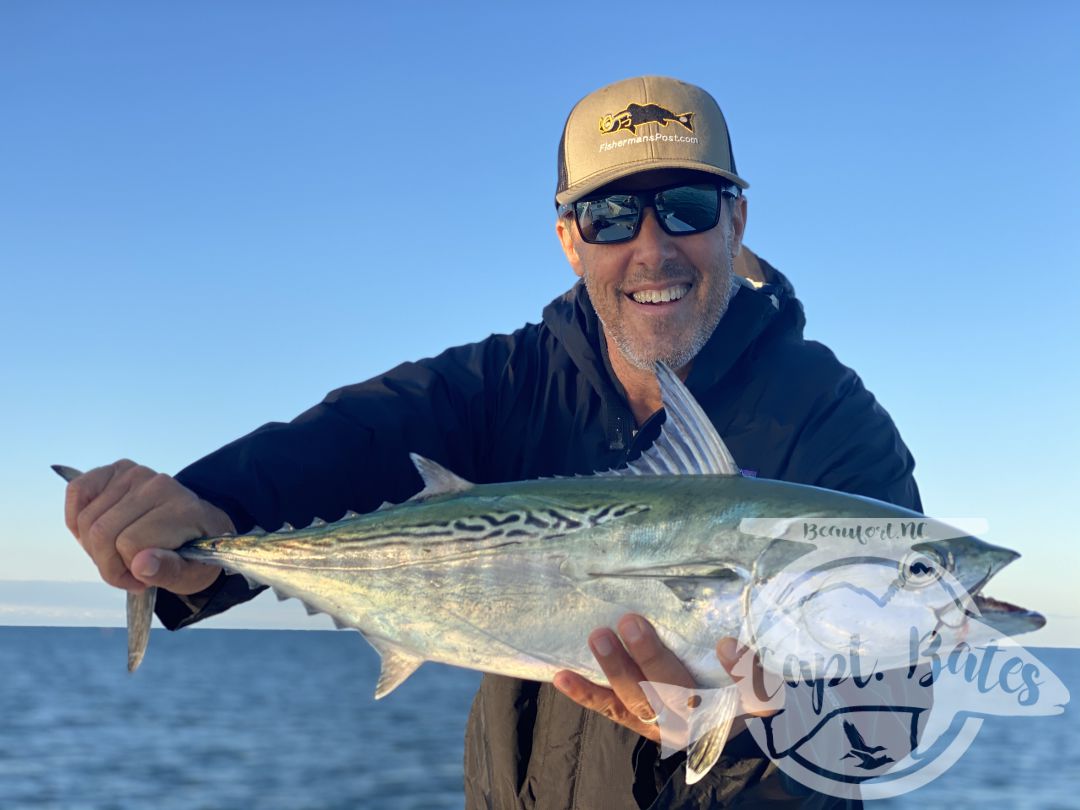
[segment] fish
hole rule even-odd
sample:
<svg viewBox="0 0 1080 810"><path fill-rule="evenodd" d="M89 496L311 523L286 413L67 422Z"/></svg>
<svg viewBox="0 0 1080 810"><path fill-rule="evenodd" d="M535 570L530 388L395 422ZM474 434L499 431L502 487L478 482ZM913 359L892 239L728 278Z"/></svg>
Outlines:
<svg viewBox="0 0 1080 810"><path fill-rule="evenodd" d="M654 103L643 105L631 103L623 110L613 114L607 114L601 117L599 123L600 134L610 134L625 129L629 130L632 134L636 134L637 127L650 123L655 123L665 126L672 121L678 123L688 131L693 132L693 118L696 113L688 112L677 114L666 108Z"/></svg>
<svg viewBox="0 0 1080 810"><path fill-rule="evenodd" d="M804 609L808 600L783 577L827 544L792 539L787 529L810 518L909 521L925 519L920 513L875 500L816 487L744 475L699 404L672 370L660 362L655 366L666 416L657 441L629 466L588 475L473 485L431 459L410 454L425 487L408 501L299 528L292 526L191 540L176 550L183 557L245 576L250 587L269 586L280 599L298 598L310 614L327 613L338 628L356 628L382 657L375 698L385 698L427 660L532 681L551 681L560 670L571 670L601 685L609 684L585 641L589 628L614 625L626 612L643 615L703 689L723 691L724 699L712 702L708 725L688 741L687 782L696 782L717 762L735 716L734 681L716 657L716 643L723 637L746 637L747 613L794 598ZM912 543L910 537L899 544L908 556L917 547L920 566L937 565L971 597L957 608L955 594L922 587L923 602L906 600L902 622L877 624L875 653L883 663L901 667L911 659L908 621L915 612L943 632L959 632L969 616L979 615L980 626L1007 625L1012 632L1035 630L1046 621L1037 613L980 595L984 585L1019 554L967 535ZM828 648L851 641L837 630L858 617L830 614L827 600L822 611L785 612L768 627L771 639L786 622L812 621L811 632L794 635ZM147 647L155 588L128 595L129 671L138 667ZM894 594L908 582L894 566L885 578ZM761 530L762 521L778 521L783 531ZM70 481L78 471L57 465L56 471ZM855 561L849 579L858 580L864 568ZM943 610L953 612L948 626L940 623ZM882 580L878 564L867 581Z"/></svg>

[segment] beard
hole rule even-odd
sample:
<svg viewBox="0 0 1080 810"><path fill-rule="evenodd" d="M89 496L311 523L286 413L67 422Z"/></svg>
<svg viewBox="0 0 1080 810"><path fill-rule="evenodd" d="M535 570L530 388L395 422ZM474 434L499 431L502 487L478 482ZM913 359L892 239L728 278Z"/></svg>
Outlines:
<svg viewBox="0 0 1080 810"><path fill-rule="evenodd" d="M726 312L737 288L732 258L727 251L723 251L709 272L711 284L704 299L697 303L697 310L688 324L668 319L660 320L647 335L636 329L619 313L620 303L624 308L627 303L610 299L611 293L599 288L586 266L583 276L585 286L606 334L631 366L653 372L657 361L661 361L673 369L680 369L689 363L703 348ZM694 278L693 287L688 295L693 294L706 283L702 273L676 262L665 262L648 281L662 283L667 279ZM626 297L620 288L614 295ZM635 279L634 283L639 284L646 279Z"/></svg>

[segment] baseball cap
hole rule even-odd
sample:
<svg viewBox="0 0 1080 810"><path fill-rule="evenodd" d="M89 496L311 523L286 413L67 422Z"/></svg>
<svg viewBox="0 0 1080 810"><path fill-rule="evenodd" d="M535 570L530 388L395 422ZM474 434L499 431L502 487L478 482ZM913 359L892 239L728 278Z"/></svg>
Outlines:
<svg viewBox="0 0 1080 810"><path fill-rule="evenodd" d="M745 189L750 185L738 176L725 119L715 99L702 88L671 78L655 76L643 76L623 80L603 87L580 100L568 115L558 149L558 181L555 199L557 205L572 202L621 177L652 169L687 169L719 175Z"/></svg>

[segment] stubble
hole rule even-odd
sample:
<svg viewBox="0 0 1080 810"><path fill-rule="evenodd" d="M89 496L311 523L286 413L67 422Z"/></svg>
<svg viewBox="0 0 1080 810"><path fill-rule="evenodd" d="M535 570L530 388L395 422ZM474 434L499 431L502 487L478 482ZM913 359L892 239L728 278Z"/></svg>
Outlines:
<svg viewBox="0 0 1080 810"><path fill-rule="evenodd" d="M716 280L702 313L689 327L682 323L666 322L657 325L658 329L648 340L639 332L632 332L626 320L618 315L616 306L609 312L601 290L597 289L586 266L583 276L584 283L606 333L626 360L636 368L652 371L657 361L662 361L674 369L682 368L702 350L726 312L737 289L732 259L725 250L717 258L717 262L711 270ZM674 263L662 265L655 281L687 277L686 267ZM698 277L694 284L698 284L702 281Z"/></svg>

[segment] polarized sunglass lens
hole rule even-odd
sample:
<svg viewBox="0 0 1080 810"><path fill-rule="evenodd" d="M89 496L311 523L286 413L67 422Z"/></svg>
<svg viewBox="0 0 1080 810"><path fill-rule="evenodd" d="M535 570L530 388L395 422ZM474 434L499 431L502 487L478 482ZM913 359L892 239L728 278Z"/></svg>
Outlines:
<svg viewBox="0 0 1080 810"><path fill-rule="evenodd" d="M710 229L717 224L719 217L719 192L715 186L707 185L693 185L664 190L656 195L656 209L667 231L671 233L693 233Z"/></svg>
<svg viewBox="0 0 1080 810"><path fill-rule="evenodd" d="M628 195L611 195L602 199L579 202L576 208L579 227L584 238L590 242L605 243L623 241L631 238L634 234L640 218L640 208L635 197Z"/></svg>

